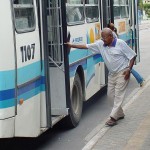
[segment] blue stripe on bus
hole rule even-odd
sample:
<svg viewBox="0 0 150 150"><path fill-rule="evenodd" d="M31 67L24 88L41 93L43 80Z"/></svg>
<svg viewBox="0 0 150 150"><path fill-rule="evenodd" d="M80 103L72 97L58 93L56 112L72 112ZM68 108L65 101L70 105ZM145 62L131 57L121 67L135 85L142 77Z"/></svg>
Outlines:
<svg viewBox="0 0 150 150"><path fill-rule="evenodd" d="M104 62L103 58L102 58L101 54L97 54L93 56L95 61L95 65L96 64L100 62Z"/></svg>
<svg viewBox="0 0 150 150"><path fill-rule="evenodd" d="M4 101L0 101L0 109L2 109L15 106L15 99L14 98L12 99L8 99Z"/></svg>
<svg viewBox="0 0 150 150"><path fill-rule="evenodd" d="M26 86L24 86L18 89L18 95L20 95L29 91L35 88L40 86L41 84L41 78L40 78L34 82L31 83Z"/></svg>
<svg viewBox="0 0 150 150"><path fill-rule="evenodd" d="M22 98L22 99L26 100L38 94L43 91L45 91L45 78L43 75L41 78L37 80L26 85L25 86L18 89L18 99ZM0 91L0 108L6 108L15 106L15 89L8 89L10 90Z"/></svg>
<svg viewBox="0 0 150 150"><path fill-rule="evenodd" d="M78 61L72 65L70 65L70 77L71 77L75 76L75 72L78 66L81 65L85 71L88 67L87 64L87 60L93 57L94 62L95 63L90 65L93 65L94 68L94 65L100 62L103 62L102 56L100 54L96 54L96 55L90 57L86 59L86 58L80 61L79 59L75 61Z"/></svg>
<svg viewBox="0 0 150 150"><path fill-rule="evenodd" d="M81 59L82 59L87 56L87 50L82 50L76 49L72 51L71 51L69 55L69 63L71 64Z"/></svg>
<svg viewBox="0 0 150 150"><path fill-rule="evenodd" d="M18 102L19 100L20 99L27 100L34 96L38 95L41 91L41 87L39 86L31 90L26 92L27 93L22 93L22 94L18 96Z"/></svg>
<svg viewBox="0 0 150 150"><path fill-rule="evenodd" d="M80 57L76 57L79 59L76 60L78 62L75 63L71 65L70 66L70 77L74 77L78 66L81 65L83 68L85 72L86 69L86 85L87 87L93 77L95 76L95 70L94 72L95 68L95 64L100 63L98 62L103 62L102 56L99 54L95 54L97 55L92 56L92 54L89 50L89 55L91 55L91 57L90 57L86 59L86 58L80 61L78 61L77 60L81 60L79 58ZM77 54L80 55L80 53ZM75 62L75 58L74 60ZM88 60L88 64L87 62Z"/></svg>
<svg viewBox="0 0 150 150"><path fill-rule="evenodd" d="M2 101L16 97L15 96L15 89L10 89L8 90L0 91L0 101Z"/></svg>
<svg viewBox="0 0 150 150"><path fill-rule="evenodd" d="M8 71L0 71L0 91L3 90L11 89L15 87L15 70L10 70Z"/></svg>
<svg viewBox="0 0 150 150"><path fill-rule="evenodd" d="M36 62L32 64L28 65L18 69L18 83L19 85L27 82L37 77L38 76L40 76L42 72L42 75L44 75L44 71L41 72L41 61L37 61L39 62ZM15 88L15 68L14 70L4 71L0 71L0 91L10 89Z"/></svg>
<svg viewBox="0 0 150 150"><path fill-rule="evenodd" d="M28 65L24 67L18 69L18 83L19 85L27 82L35 78L36 78L36 77L41 75L41 61L37 61L39 62L36 62L30 65Z"/></svg>

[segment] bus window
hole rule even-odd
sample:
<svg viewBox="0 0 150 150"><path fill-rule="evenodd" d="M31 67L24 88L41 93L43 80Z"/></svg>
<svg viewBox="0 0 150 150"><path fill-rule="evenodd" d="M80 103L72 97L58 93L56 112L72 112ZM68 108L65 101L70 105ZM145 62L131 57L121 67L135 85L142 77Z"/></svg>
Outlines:
<svg viewBox="0 0 150 150"><path fill-rule="evenodd" d="M119 19L120 17L120 7L118 6L114 6L114 17L115 19Z"/></svg>
<svg viewBox="0 0 150 150"><path fill-rule="evenodd" d="M129 5L128 0L114 0L114 15L115 19L125 18L129 17Z"/></svg>
<svg viewBox="0 0 150 150"><path fill-rule="evenodd" d="M119 6L119 1L121 0L114 0L114 6Z"/></svg>
<svg viewBox="0 0 150 150"><path fill-rule="evenodd" d="M128 0L120 0L120 5L128 5Z"/></svg>
<svg viewBox="0 0 150 150"><path fill-rule="evenodd" d="M35 22L34 9L33 0L14 0L13 3L14 12L15 27L17 32L22 32L33 31L35 28Z"/></svg>
<svg viewBox="0 0 150 150"><path fill-rule="evenodd" d="M129 11L128 6L121 6L120 9L121 14L121 18L125 18L129 17Z"/></svg>
<svg viewBox="0 0 150 150"><path fill-rule="evenodd" d="M84 22L84 17L85 19L84 14L84 9L83 5L82 0L67 0L66 5L66 11L67 21L68 25L83 24Z"/></svg>
<svg viewBox="0 0 150 150"><path fill-rule="evenodd" d="M129 8L128 1L126 0L127 1L124 0L122 1L120 1L120 10L121 18L125 18L129 17Z"/></svg>
<svg viewBox="0 0 150 150"><path fill-rule="evenodd" d="M119 0L114 0L114 17L115 19L119 19L120 17L120 9L119 5L119 3L120 5Z"/></svg>
<svg viewBox="0 0 150 150"><path fill-rule="evenodd" d="M85 3L85 8L86 20L88 23L95 22L99 21L99 15L98 4L98 0L88 0L90 1L87 0Z"/></svg>

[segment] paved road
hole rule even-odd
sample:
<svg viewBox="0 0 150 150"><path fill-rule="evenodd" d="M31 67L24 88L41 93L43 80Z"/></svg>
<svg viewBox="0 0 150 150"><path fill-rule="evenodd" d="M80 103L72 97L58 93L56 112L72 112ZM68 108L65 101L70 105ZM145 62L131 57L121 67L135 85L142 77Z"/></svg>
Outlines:
<svg viewBox="0 0 150 150"><path fill-rule="evenodd" d="M106 93L101 91L101 92L96 95L88 102L84 104L84 108L82 118L80 123L78 127L74 129L70 130L61 129L59 125L56 126L45 133L38 138L34 139L15 138L11 139L6 139L0 140L0 149L3 150L7 149L24 150L36 149L37 150L81 150L89 140L93 137L96 132L97 128L105 121L108 116L110 112L110 108L107 100ZM140 72L146 80L149 77L150 73L150 60L149 62L150 54L150 47L149 43L150 35L149 24L148 22L144 22L144 26L140 26L140 40L141 58L141 62L137 65L134 68ZM139 86L133 77L131 77L131 80L129 84L126 96L130 95L130 94L134 95L138 90ZM125 103L127 103L128 99L126 99Z"/></svg>

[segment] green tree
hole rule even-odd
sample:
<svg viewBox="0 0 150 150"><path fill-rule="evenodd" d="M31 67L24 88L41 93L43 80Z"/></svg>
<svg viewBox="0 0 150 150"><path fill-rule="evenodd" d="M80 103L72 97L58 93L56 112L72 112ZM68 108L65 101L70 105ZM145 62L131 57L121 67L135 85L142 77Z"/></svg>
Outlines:
<svg viewBox="0 0 150 150"><path fill-rule="evenodd" d="M143 10L143 0L138 0L138 8L141 10Z"/></svg>
<svg viewBox="0 0 150 150"><path fill-rule="evenodd" d="M150 19L150 4L144 4L143 7L145 11L145 12L148 16Z"/></svg>

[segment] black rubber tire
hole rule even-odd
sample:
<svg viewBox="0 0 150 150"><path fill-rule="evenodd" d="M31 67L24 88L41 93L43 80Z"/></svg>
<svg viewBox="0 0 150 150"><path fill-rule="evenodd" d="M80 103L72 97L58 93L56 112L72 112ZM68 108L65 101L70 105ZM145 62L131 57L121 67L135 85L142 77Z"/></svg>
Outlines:
<svg viewBox="0 0 150 150"><path fill-rule="evenodd" d="M66 120L67 118L66 123L68 128L75 128L78 124L80 120L82 114L83 100L83 94L82 87L79 75L77 74L79 73L76 73L73 85L71 99L71 103L70 101L71 105L69 111L69 116L67 116Z"/></svg>

